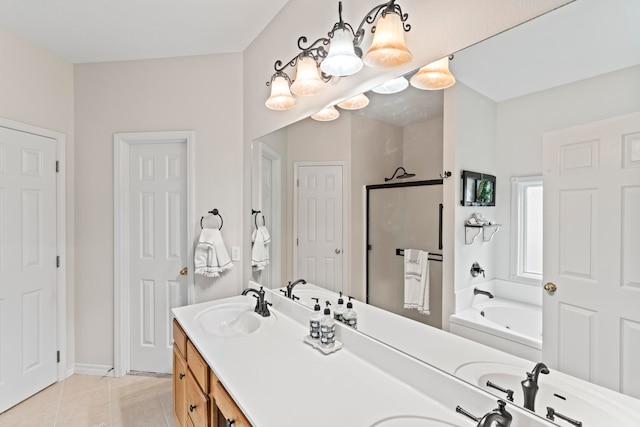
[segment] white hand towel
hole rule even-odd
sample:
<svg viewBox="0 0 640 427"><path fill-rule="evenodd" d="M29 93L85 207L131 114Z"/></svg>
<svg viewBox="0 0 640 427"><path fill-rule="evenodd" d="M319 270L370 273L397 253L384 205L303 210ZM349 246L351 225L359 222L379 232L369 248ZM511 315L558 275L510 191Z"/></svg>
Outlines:
<svg viewBox="0 0 640 427"><path fill-rule="evenodd" d="M411 309L415 309L422 314L429 315L429 273L428 252L412 249L405 249L404 254L404 308ZM416 262L411 261L416 259Z"/></svg>
<svg viewBox="0 0 640 427"><path fill-rule="evenodd" d="M253 243L252 254L252 266L257 270L263 270L269 262L269 249L268 245L270 242L270 236L266 226L261 226L257 229L253 231L252 238Z"/></svg>
<svg viewBox="0 0 640 427"><path fill-rule="evenodd" d="M208 277L217 277L222 272L233 267L221 235L220 230L206 228L201 231L199 240L194 255L195 273Z"/></svg>

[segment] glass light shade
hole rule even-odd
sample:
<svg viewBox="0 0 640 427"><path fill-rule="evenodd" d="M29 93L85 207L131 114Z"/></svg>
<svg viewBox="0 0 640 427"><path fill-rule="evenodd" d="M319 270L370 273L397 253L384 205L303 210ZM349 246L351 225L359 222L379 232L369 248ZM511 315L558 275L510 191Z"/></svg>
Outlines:
<svg viewBox="0 0 640 427"><path fill-rule="evenodd" d="M311 115L311 118L318 121L330 121L334 120L338 118L340 114L338 110L334 106L330 106L323 109L316 113Z"/></svg>
<svg viewBox="0 0 640 427"><path fill-rule="evenodd" d="M363 66L362 60L355 53L353 42L353 35L346 27L335 31L329 47L329 52L320 65L321 70L326 74L333 76L346 76L354 74L361 70Z"/></svg>
<svg viewBox="0 0 640 427"><path fill-rule="evenodd" d="M292 108L297 104L289 89L289 82L282 76L276 76L271 83L271 92L270 96L265 103L266 107L273 110L287 110Z"/></svg>
<svg viewBox="0 0 640 427"><path fill-rule="evenodd" d="M410 80L411 85L419 89L426 90L441 90L452 86L455 84L456 80L449 70L449 58L445 57L441 59L422 67Z"/></svg>
<svg viewBox="0 0 640 427"><path fill-rule="evenodd" d="M359 94L337 104L339 107L348 110L357 110L366 107L369 103L368 97L364 94Z"/></svg>
<svg viewBox="0 0 640 427"><path fill-rule="evenodd" d="M316 61L310 56L305 56L297 63L296 78L290 88L292 93L296 95L307 96L315 95L321 92L324 88L325 84L320 77Z"/></svg>
<svg viewBox="0 0 640 427"><path fill-rule="evenodd" d="M379 19L377 23L372 44L370 48L363 57L363 60L366 65L372 67L392 67L406 64L411 61L413 57L406 45L404 39L404 30L401 18L396 12L387 12L384 16Z"/></svg>
<svg viewBox="0 0 640 427"><path fill-rule="evenodd" d="M372 89L373 92L380 94L390 94L397 93L407 88L409 83L405 77L400 76Z"/></svg>

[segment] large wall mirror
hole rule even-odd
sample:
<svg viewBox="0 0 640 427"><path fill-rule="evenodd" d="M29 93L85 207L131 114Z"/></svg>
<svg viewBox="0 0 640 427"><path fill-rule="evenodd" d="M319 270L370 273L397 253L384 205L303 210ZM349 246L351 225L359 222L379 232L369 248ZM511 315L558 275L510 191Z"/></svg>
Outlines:
<svg viewBox="0 0 640 427"><path fill-rule="evenodd" d="M532 297L531 305L541 305L546 316L549 297L541 287L552 275L547 269L554 263L549 252L544 254L543 280L519 280L511 265L514 251L511 181L517 177L543 176L543 137L550 132L640 112L640 28L637 24L640 8L635 0L604 1L580 0L456 53L450 67L458 82L452 89L432 92L410 88L392 96L369 93L371 104L360 111L340 110L341 116L333 122L319 122L308 118L254 141L252 148L252 207L256 210L255 225L267 225L271 239L269 265L253 271L253 280L273 289L302 278L336 292L341 291L361 301L367 301L367 186L382 186L392 183L440 180L447 169L453 173L437 190L433 203L437 208L409 224L412 200L432 196L394 194L375 202L376 210L385 214L376 220L378 234L400 235L399 223L415 230L438 223L438 204L444 203L443 215L453 218L453 230L444 228L444 242L451 245L431 277L440 292L431 302L437 306L426 323L449 331L450 318L473 299L472 289L490 281L499 282L524 298ZM623 320L623 330L608 331L619 338L618 365L625 377L608 382L593 374L595 360L612 350L604 346L587 347L586 373L556 361L561 370L639 398L640 370L629 361L640 356L640 321L635 314ZM460 207L460 174L464 169L496 175L495 207ZM640 270L635 261L640 253L637 233L633 242L623 237L622 250L607 262L624 267L622 286L637 291L640 281ZM502 225L491 241L465 242L464 221L475 212ZM329 253L325 265L307 261L303 252L322 249L304 247L303 239L320 242ZM376 264L389 263L386 272L401 277L399 257L394 253ZM564 233L562 245L584 245L584 233ZM308 208L314 202L314 191L329 201L320 215ZM637 202L629 202L636 193L628 192L625 213L639 213ZM578 334L588 333L580 312L574 312ZM639 143L629 142L629 156L640 162ZM487 277L469 275L473 262L478 262ZM314 224L322 223L323 235L307 236L319 229ZM384 182L400 167L404 168L390 181ZM451 194L446 193L447 180L451 182ZM546 222L544 228L563 226ZM420 248L436 252L438 246ZM398 180L404 173L416 175Z"/></svg>

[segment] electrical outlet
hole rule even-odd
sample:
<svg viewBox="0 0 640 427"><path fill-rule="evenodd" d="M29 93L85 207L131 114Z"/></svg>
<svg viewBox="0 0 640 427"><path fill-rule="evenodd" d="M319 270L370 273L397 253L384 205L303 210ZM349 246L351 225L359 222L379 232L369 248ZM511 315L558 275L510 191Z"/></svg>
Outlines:
<svg viewBox="0 0 640 427"><path fill-rule="evenodd" d="M232 248L232 261L240 261L241 254L240 247L234 246Z"/></svg>

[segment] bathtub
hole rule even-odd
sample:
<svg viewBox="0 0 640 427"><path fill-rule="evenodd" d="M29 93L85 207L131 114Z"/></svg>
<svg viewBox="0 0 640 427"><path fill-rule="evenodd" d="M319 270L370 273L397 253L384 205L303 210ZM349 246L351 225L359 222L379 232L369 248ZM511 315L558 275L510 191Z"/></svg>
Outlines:
<svg viewBox="0 0 640 427"><path fill-rule="evenodd" d="M468 308L450 316L450 331L455 334L535 362L540 361L542 356L542 307L497 297L483 302L475 304Z"/></svg>

